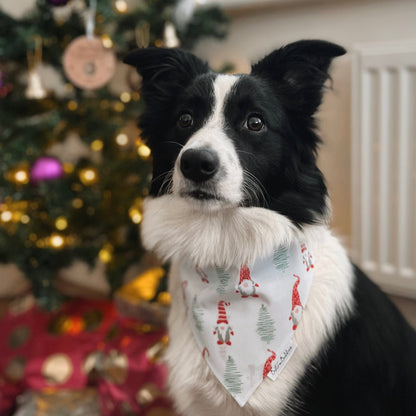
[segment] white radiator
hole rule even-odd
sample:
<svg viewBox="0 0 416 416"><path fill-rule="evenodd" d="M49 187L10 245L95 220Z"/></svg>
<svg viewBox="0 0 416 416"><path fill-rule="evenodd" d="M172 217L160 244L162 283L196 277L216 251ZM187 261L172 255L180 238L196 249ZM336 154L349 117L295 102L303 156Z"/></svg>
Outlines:
<svg viewBox="0 0 416 416"><path fill-rule="evenodd" d="M395 43L364 45L356 47L353 57L352 100L352 130L353 134L352 149L352 255L354 260L377 284L390 293L416 298L416 41Z"/></svg>

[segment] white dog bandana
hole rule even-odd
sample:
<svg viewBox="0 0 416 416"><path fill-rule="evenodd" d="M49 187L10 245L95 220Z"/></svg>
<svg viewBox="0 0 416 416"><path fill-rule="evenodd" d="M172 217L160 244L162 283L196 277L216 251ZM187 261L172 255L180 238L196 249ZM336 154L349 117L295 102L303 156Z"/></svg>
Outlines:
<svg viewBox="0 0 416 416"><path fill-rule="evenodd" d="M215 375L241 407L245 404L266 376L275 380L295 351L296 346L292 341L292 336L301 318L309 293L312 281L313 263L312 256L305 244L294 244L276 249L272 256L252 264L243 264L239 270L226 270L216 267L202 268L181 262L181 277L184 300L187 306L187 315L195 338L201 353Z"/></svg>

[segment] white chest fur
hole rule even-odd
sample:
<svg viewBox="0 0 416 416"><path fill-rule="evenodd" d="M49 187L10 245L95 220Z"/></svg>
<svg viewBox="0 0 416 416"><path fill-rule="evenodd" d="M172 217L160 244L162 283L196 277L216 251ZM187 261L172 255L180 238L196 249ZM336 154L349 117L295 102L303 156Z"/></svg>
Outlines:
<svg viewBox="0 0 416 416"><path fill-rule="evenodd" d="M169 384L178 412L185 416L211 416L224 415L231 416L278 415L285 407L293 390L308 364L335 330L338 324L349 315L353 306L352 290L353 276L351 265L342 247L325 226L308 226L300 233L285 217L262 208L237 208L226 213L208 213L204 214L191 208L185 201L168 195L146 201L142 235L144 245L164 258L173 260L169 284L172 297L172 308L169 320L170 343L166 357L170 371ZM223 267L230 267L268 254L279 244L306 240L314 255L315 266L314 277L307 306L293 339L298 348L276 381L265 379L243 408L238 405L211 372L197 346L186 317L186 308L183 300L177 259L186 256L202 266L214 263Z"/></svg>

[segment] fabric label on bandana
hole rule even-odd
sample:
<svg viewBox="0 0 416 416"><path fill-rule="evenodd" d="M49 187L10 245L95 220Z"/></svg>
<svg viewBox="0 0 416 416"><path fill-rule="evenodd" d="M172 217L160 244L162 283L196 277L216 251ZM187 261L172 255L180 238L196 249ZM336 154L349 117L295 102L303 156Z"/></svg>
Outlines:
<svg viewBox="0 0 416 416"><path fill-rule="evenodd" d="M257 261L253 264L244 264L239 268L227 270L216 267L203 268L182 261L180 268L183 297L187 307L187 316L199 349L215 375L238 403L243 406L261 383L266 376L275 380L283 369L296 349L292 336L299 323L309 295L314 267L312 255L305 244L294 244L275 249L271 257Z"/></svg>

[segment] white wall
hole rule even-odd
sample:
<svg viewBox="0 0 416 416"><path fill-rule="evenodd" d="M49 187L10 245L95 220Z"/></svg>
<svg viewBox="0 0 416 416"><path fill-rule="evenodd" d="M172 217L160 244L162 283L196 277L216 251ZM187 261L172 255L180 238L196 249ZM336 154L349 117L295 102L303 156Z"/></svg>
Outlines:
<svg viewBox="0 0 416 416"><path fill-rule="evenodd" d="M379 1L331 1L309 4L259 9L252 8L248 11L240 13L233 12L232 23L228 38L223 42L205 41L200 44L196 51L198 55L208 60L214 68L219 67L226 59L235 63L237 72L247 72L250 68L250 61L258 59L283 44L303 38L320 38L338 43L351 51L356 43L416 39L416 1L391 0ZM334 217L333 226L337 233L345 237L347 245L351 234L350 179L351 175L350 158L351 135L350 120L350 65L351 55L349 54L334 61L332 74L334 90L327 93L319 115L321 131L325 144L321 151L320 166L326 176L333 204Z"/></svg>

